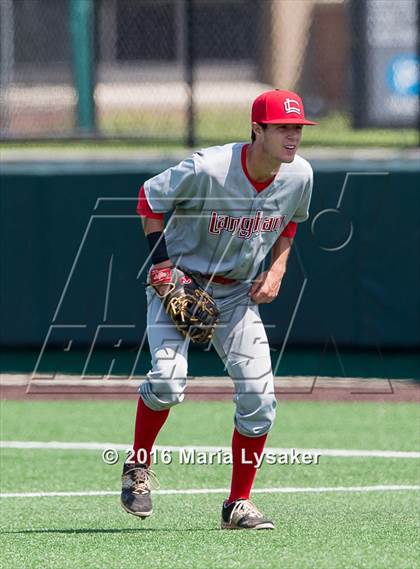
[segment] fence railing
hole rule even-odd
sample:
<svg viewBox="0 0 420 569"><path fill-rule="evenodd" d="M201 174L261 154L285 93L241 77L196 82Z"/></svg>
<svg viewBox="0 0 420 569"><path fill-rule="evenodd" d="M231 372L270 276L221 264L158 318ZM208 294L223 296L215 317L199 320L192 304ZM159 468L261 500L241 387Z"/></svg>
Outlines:
<svg viewBox="0 0 420 569"><path fill-rule="evenodd" d="M308 130L305 139L308 144L341 145L416 146L419 120L419 0L403 0L393 3L380 0L75 0L0 0L0 81L0 140L77 138L110 139L133 139L146 142L198 144L208 142L248 138L250 127L250 106L253 99L264 90L275 87L297 90L303 96L307 114L320 121L321 128Z"/></svg>

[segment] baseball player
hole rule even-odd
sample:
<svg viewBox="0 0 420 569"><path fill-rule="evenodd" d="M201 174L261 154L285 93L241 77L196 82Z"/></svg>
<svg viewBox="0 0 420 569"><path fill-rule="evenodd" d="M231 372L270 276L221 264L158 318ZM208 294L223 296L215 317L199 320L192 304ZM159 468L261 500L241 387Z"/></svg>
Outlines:
<svg viewBox="0 0 420 569"><path fill-rule="evenodd" d="M276 405L269 347L264 326L259 315L259 304L272 302L276 297L286 270L286 265L298 223L307 220L313 182L312 167L297 154L304 126L317 124L305 119L303 103L299 95L291 91L273 90L262 93L252 104L252 143L236 143L202 149L173 167L148 180L141 189L137 208L151 251L152 262L146 291L148 303L147 330L153 366L141 388L136 417L133 449L136 462L123 465L121 504L127 512L142 518L152 515L150 454L157 435L168 417L171 407L183 401L186 382L189 339L180 334L163 307L162 299L167 295L174 272L191 276L216 301L220 316L211 340L234 383L236 404L232 442L232 472L230 493L222 507L221 527L228 529L274 529L273 522L262 514L250 500L258 459L263 453L267 435L273 425ZM271 261L268 270L259 273L261 263L271 251ZM164 214L173 212L165 226Z"/></svg>

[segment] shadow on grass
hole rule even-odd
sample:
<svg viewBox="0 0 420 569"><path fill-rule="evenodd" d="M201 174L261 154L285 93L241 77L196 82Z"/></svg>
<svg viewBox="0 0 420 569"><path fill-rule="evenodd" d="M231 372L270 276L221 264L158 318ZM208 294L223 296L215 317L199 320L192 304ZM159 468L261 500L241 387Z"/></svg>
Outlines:
<svg viewBox="0 0 420 569"><path fill-rule="evenodd" d="M44 529L5 531L1 531L0 534L16 535L23 534L27 535L30 534L77 534L105 533L113 534L143 532L195 532L199 531L203 532L214 531L220 531L220 528L206 528L202 527L194 528L140 528L121 528L99 529Z"/></svg>

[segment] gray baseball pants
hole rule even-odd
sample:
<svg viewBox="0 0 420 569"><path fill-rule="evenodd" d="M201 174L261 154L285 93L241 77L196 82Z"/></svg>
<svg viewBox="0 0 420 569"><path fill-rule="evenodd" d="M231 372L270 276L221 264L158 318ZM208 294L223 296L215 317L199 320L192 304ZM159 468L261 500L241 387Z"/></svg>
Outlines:
<svg viewBox="0 0 420 569"><path fill-rule="evenodd" d="M234 421L236 429L245 436L256 437L267 433L273 425L276 405L269 347L264 326L261 321L258 305L251 301L248 295L250 283L237 283L229 285L215 284L196 276L197 281L215 300L220 311L220 320L213 335L212 343L234 383L236 412ZM177 330L163 308L161 301L151 286L146 288L148 305L147 318L147 331L152 360L152 368L139 390L144 403L153 410L162 410L182 402L186 386L189 339L184 338Z"/></svg>

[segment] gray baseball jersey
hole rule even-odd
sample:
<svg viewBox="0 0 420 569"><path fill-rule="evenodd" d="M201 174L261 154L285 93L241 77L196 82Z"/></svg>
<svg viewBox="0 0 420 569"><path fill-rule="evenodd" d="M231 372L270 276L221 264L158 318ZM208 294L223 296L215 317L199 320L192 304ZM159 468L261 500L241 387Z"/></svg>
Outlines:
<svg viewBox="0 0 420 569"><path fill-rule="evenodd" d="M290 220L298 223L307 220L313 181L313 173L310 164L297 154L292 163L284 163L270 185L261 192L257 192L243 170L240 154L245 143L234 143L204 149L147 181L144 185L145 195L152 210L156 213L164 213L175 210L165 229L168 254L173 262L188 270L204 274L211 273L246 282L255 277L262 262Z"/></svg>

